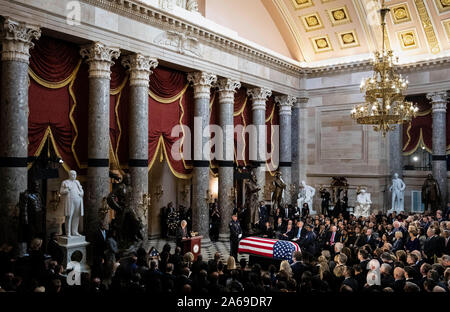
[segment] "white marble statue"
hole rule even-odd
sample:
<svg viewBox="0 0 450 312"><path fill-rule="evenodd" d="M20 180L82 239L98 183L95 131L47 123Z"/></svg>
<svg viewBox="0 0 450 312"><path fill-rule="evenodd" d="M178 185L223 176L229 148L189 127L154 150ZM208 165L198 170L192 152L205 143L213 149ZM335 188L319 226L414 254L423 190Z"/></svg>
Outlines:
<svg viewBox="0 0 450 312"><path fill-rule="evenodd" d="M65 219L66 233L67 237L76 236L81 236L78 232L80 217L84 216L83 198L84 192L80 183L76 178L77 175L75 171L71 170L69 173L69 179L63 181L60 188L61 199L61 203L64 209Z"/></svg>
<svg viewBox="0 0 450 312"><path fill-rule="evenodd" d="M371 194L367 193L365 189L361 189L360 193L357 195L355 211L354 210L354 214L357 218L358 217L362 216L368 218L370 214L370 208L372 203L371 198Z"/></svg>
<svg viewBox="0 0 450 312"><path fill-rule="evenodd" d="M298 196L297 204L300 209L302 209L304 203L307 203L309 208L310 215L312 215L316 213L313 209L313 200L315 193L315 188L312 187L308 185L306 185L305 180L301 182L300 190Z"/></svg>
<svg viewBox="0 0 450 312"><path fill-rule="evenodd" d="M398 213L404 211L404 191L406 187L405 183L399 178L397 172L396 174L395 172L393 180L392 178L392 184L389 189L390 192L392 192L392 206L391 210L388 211L388 213L396 212Z"/></svg>

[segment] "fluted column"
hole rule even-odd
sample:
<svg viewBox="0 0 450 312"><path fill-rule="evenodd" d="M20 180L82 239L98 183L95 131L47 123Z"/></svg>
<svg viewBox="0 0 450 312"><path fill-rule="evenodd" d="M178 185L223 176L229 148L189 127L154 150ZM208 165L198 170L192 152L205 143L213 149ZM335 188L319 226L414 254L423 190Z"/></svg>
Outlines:
<svg viewBox="0 0 450 312"><path fill-rule="evenodd" d="M102 204L102 199L108 195L110 189L109 180L109 148L110 80L111 73L110 68L114 64L113 59L117 59L120 54L119 49L108 47L101 43L96 42L82 48L80 52L81 56L85 58L89 66L89 98L88 121L88 150L87 189L85 197L86 208L85 211L85 232L88 237L88 240L92 241L93 233L99 225L99 218L98 211Z"/></svg>
<svg viewBox="0 0 450 312"><path fill-rule="evenodd" d="M432 129L432 170L433 176L437 181L440 188L443 208L447 205L447 173L446 150L446 108L448 97L446 90L441 92L436 92L427 94L427 98L431 101L432 107L432 116L433 120Z"/></svg>
<svg viewBox="0 0 450 312"><path fill-rule="evenodd" d="M12 210L19 201L19 194L27 189L27 166L28 144L28 69L30 56L29 51L33 46L32 40L40 38L41 32L38 26L16 21L9 18L2 18L0 38L2 47L1 55L2 67L0 117L0 243L8 241L12 243L16 241L17 232L13 227L12 221L9 217Z"/></svg>
<svg viewBox="0 0 450 312"><path fill-rule="evenodd" d="M148 105L149 107L148 98L149 80L152 73L151 69L157 67L158 63L157 59L139 54L134 54L123 57L122 64L124 67L129 68L130 80L129 132L129 160L128 164L131 177L131 184L133 191L132 206L137 207L142 200L144 194L148 194ZM146 240L148 233L148 218L144 218L143 211L137 210L144 227L144 232L146 236L143 240Z"/></svg>
<svg viewBox="0 0 450 312"><path fill-rule="evenodd" d="M291 203L291 193L290 189L291 183L292 150L291 146L292 146L291 140L292 126L291 128L292 107L294 103L298 100L292 96L284 95L286 96L280 96L275 98L275 102L279 104L280 106L279 114L280 118L279 147L280 161L279 166L282 178L286 184L286 188L284 194L284 199L286 203Z"/></svg>
<svg viewBox="0 0 450 312"><path fill-rule="evenodd" d="M233 117L234 107L234 97L236 90L240 88L241 85L239 81L232 80L232 79L223 78L218 80L217 86L219 93L220 119L220 125L223 131L223 149L222 151L223 159L219 160L219 167L218 178L219 182L218 199L219 209L221 217L221 222L219 232L219 239L222 241L229 241L229 224L234 206L233 200L230 195L233 187L233 177L234 139L234 131L233 127L234 123Z"/></svg>
<svg viewBox="0 0 450 312"><path fill-rule="evenodd" d="M301 136L301 130L302 118L301 111L303 107L309 100L307 97L299 97L292 107L292 121L291 140L292 144L291 149L292 154L291 181L297 188L295 192L291 193L291 199L293 204L297 203L295 197L298 192L298 188L300 184L301 178L301 167L302 157Z"/></svg>
<svg viewBox="0 0 450 312"><path fill-rule="evenodd" d="M265 126L265 119L266 101L272 94L271 90L264 88L255 88L247 90L247 94L252 97L252 125L256 126L256 137L250 136L250 142L249 149L251 159L252 157L252 153L256 153L255 158L249 160L253 160L258 166L254 171L257 180L257 184L260 189L258 196L258 200L264 200L265 174L266 171L265 166L265 152L267 149L267 132Z"/></svg>
<svg viewBox="0 0 450 312"><path fill-rule="evenodd" d="M206 247L210 245L209 232L209 209L207 199L207 192L209 188L209 171L210 149L208 149L210 137L210 131L204 131L209 125L210 116L209 107L211 86L217 81L217 77L209 73L203 72L188 73L188 81L194 86L194 97L195 101L194 114L194 149L193 174L192 183L193 187L192 208L192 222L193 230L203 236L202 245Z"/></svg>

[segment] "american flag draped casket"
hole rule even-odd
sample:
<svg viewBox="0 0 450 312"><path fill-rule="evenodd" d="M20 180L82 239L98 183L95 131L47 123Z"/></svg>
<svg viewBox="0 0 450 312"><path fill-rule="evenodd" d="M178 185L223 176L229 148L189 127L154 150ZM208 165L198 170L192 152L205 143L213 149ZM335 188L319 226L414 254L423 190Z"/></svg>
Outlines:
<svg viewBox="0 0 450 312"><path fill-rule="evenodd" d="M292 254L296 251L300 251L300 247L296 243L289 241L273 239L256 237L249 237L242 239L239 243L238 253L243 253L270 258L278 260L287 260L292 263Z"/></svg>

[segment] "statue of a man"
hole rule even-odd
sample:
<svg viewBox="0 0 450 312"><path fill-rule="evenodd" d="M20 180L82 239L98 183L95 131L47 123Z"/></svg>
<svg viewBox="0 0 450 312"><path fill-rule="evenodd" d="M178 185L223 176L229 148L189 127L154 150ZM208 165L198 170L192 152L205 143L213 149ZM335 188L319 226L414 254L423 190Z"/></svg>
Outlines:
<svg viewBox="0 0 450 312"><path fill-rule="evenodd" d="M36 180L31 183L31 189L21 193L19 199L19 241L27 244L34 238L38 237L43 238L44 230L44 207L42 198L39 192L39 181Z"/></svg>
<svg viewBox="0 0 450 312"><path fill-rule="evenodd" d="M392 192L392 208L389 212L395 211L398 213L404 211L404 191L406 187L405 183L399 178L397 172L396 174L395 172L393 180L392 178L392 184L389 189L390 192Z"/></svg>
<svg viewBox="0 0 450 312"><path fill-rule="evenodd" d="M250 180L246 183L246 207L248 211L249 214L250 212L250 221L248 225L246 225L247 229L250 229L252 224L253 225L259 222L258 201L258 193L261 189L257 186L256 175L252 172Z"/></svg>
<svg viewBox="0 0 450 312"><path fill-rule="evenodd" d="M78 180L76 180L77 175L76 171L72 170L69 173L69 179L63 181L60 188L61 199L61 203L64 209L66 220L65 224L66 228L66 233L67 237L76 236L80 236L79 232L78 232L80 217L84 216L84 211L83 200L84 192L81 185Z"/></svg>
<svg viewBox="0 0 450 312"><path fill-rule="evenodd" d="M299 207L303 207L303 204L307 202L310 214L311 215L315 214L315 212L313 209L313 200L315 193L315 188L312 187L308 185L306 185L305 181L301 181L300 191L298 196L297 205Z"/></svg>
<svg viewBox="0 0 450 312"><path fill-rule="evenodd" d="M356 205L354 214L356 217L360 217L360 216L368 218L370 214L370 207L372 202L371 199L371 194L366 192L366 189L362 188L357 196Z"/></svg>
<svg viewBox="0 0 450 312"><path fill-rule="evenodd" d="M427 211L429 206L430 204L431 206L431 211L434 212L438 209L441 203L441 194L439 185L435 179L434 178L432 174L428 174L427 178L424 183L422 187L422 202L424 205L424 210Z"/></svg>
<svg viewBox="0 0 450 312"><path fill-rule="evenodd" d="M286 187L286 185L282 178L281 172L277 171L273 182L274 188L275 186L274 191L272 195L272 199L273 211L276 211L277 208L282 208L282 203L284 196L284 191Z"/></svg>

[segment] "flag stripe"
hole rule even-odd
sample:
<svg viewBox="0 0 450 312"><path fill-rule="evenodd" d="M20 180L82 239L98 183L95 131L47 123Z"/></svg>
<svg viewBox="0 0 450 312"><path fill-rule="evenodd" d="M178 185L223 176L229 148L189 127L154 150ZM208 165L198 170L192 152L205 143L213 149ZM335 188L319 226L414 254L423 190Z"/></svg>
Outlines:
<svg viewBox="0 0 450 312"><path fill-rule="evenodd" d="M239 247L239 253L248 253L260 255L268 257L273 257L273 253L272 250L268 251L263 249L253 247L245 246L241 246L243 247Z"/></svg>

